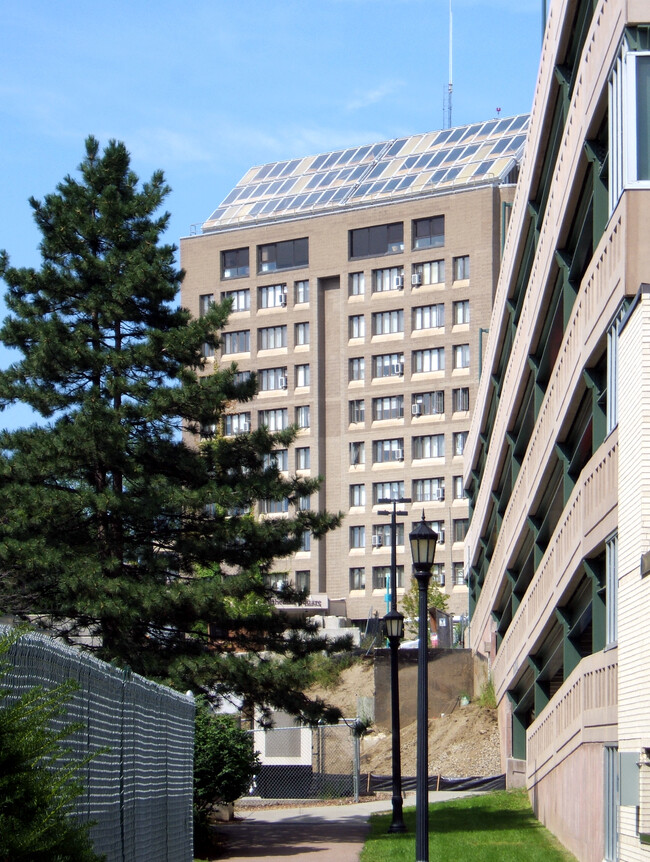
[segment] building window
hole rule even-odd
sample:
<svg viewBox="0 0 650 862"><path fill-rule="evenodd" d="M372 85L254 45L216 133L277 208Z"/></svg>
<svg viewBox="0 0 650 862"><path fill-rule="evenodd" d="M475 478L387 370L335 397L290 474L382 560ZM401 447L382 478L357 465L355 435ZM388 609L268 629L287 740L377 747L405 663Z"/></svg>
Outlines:
<svg viewBox="0 0 650 862"><path fill-rule="evenodd" d="M365 374L365 360L362 356L358 358L349 359L349 380L352 381L364 380Z"/></svg>
<svg viewBox="0 0 650 862"><path fill-rule="evenodd" d="M611 433L618 424L618 370L619 338L619 329L623 314L622 308L607 331L607 389L606 422L607 434Z"/></svg>
<svg viewBox="0 0 650 862"><path fill-rule="evenodd" d="M391 566L377 566L372 568L373 590L377 590L388 591L390 584ZM403 588L404 574L404 566L399 564L396 568L396 584L397 588Z"/></svg>
<svg viewBox="0 0 650 862"><path fill-rule="evenodd" d="M351 567L349 570L349 587L350 591L356 590L358 591L365 590L365 567Z"/></svg>
<svg viewBox="0 0 650 862"><path fill-rule="evenodd" d="M470 322L470 305L469 300L453 301L453 321L454 325L469 324Z"/></svg>
<svg viewBox="0 0 650 862"><path fill-rule="evenodd" d="M435 584L440 587L445 587L445 569L444 564L438 563L434 563L432 570L432 579Z"/></svg>
<svg viewBox="0 0 650 862"><path fill-rule="evenodd" d="M301 543L300 547L300 551L307 552L311 550L311 534L308 530L302 533L300 539Z"/></svg>
<svg viewBox="0 0 650 862"><path fill-rule="evenodd" d="M350 498L350 507L364 507L366 503L366 490L364 484L354 484L349 486Z"/></svg>
<svg viewBox="0 0 650 862"><path fill-rule="evenodd" d="M445 280L445 267L444 260L436 260L413 265L411 282L412 286L416 288L422 285L442 284Z"/></svg>
<svg viewBox="0 0 650 862"><path fill-rule="evenodd" d="M300 495L298 498L297 508L301 511L309 511L311 508L311 499L310 495Z"/></svg>
<svg viewBox="0 0 650 862"><path fill-rule="evenodd" d="M251 429L251 412L242 412L244 413L232 414L228 414L224 416L224 434L227 436L231 436L244 433L248 433Z"/></svg>
<svg viewBox="0 0 650 862"><path fill-rule="evenodd" d="M470 349L469 344L453 345L453 369L469 368L470 362Z"/></svg>
<svg viewBox="0 0 650 862"><path fill-rule="evenodd" d="M310 383L310 365L308 364L295 365L296 387L309 387Z"/></svg>
<svg viewBox="0 0 650 862"><path fill-rule="evenodd" d="M294 287L294 300L295 304L309 304L309 280L300 280L295 282Z"/></svg>
<svg viewBox="0 0 650 862"><path fill-rule="evenodd" d="M250 330L243 330L245 331L230 332L223 335L222 351L224 355L248 352L250 351Z"/></svg>
<svg viewBox="0 0 650 862"><path fill-rule="evenodd" d="M647 188L650 181L650 98L650 53L630 51L616 61L609 83L609 210L611 214L625 188Z"/></svg>
<svg viewBox="0 0 650 862"><path fill-rule="evenodd" d="M440 457L444 457L444 434L416 436L412 437L412 457L415 459L428 459Z"/></svg>
<svg viewBox="0 0 650 862"><path fill-rule="evenodd" d="M365 399L356 399L349 401L349 420L350 424L365 422Z"/></svg>
<svg viewBox="0 0 650 862"><path fill-rule="evenodd" d="M268 589L279 590L289 581L288 572L271 572L263 574L263 582Z"/></svg>
<svg viewBox="0 0 650 862"><path fill-rule="evenodd" d="M286 307L287 303L287 294L286 285L282 284L266 286L258 288L258 304L259 308L275 308Z"/></svg>
<svg viewBox="0 0 650 862"><path fill-rule="evenodd" d="M365 294L365 272L358 272L349 274L349 296L357 296Z"/></svg>
<svg viewBox="0 0 650 862"><path fill-rule="evenodd" d="M310 447L297 447L295 451L296 457L296 470L310 470Z"/></svg>
<svg viewBox="0 0 650 862"><path fill-rule="evenodd" d="M373 335L403 333L404 329L404 313L402 309L397 310L373 313L372 316L372 329Z"/></svg>
<svg viewBox="0 0 650 862"><path fill-rule="evenodd" d="M469 518L453 519L453 542L462 542L465 540L469 524Z"/></svg>
<svg viewBox="0 0 650 862"><path fill-rule="evenodd" d="M437 533L438 537L438 545L444 545L446 536L445 525L445 521L427 521L427 524L430 526L434 533ZM417 525L413 524L413 528Z"/></svg>
<svg viewBox="0 0 650 862"><path fill-rule="evenodd" d="M296 589L305 593L310 594L310 570L298 570L295 574L295 585Z"/></svg>
<svg viewBox="0 0 650 862"><path fill-rule="evenodd" d="M348 318L348 333L350 339L357 338L361 338L365 337L365 315L353 315Z"/></svg>
<svg viewBox="0 0 650 862"><path fill-rule="evenodd" d="M469 279L470 275L470 259L469 255L466 255L453 258L453 280L456 281Z"/></svg>
<svg viewBox="0 0 650 862"><path fill-rule="evenodd" d="M373 525L372 530L372 543L373 547L392 547L391 524L382 524L380 525ZM397 523L396 528L396 546L404 546L404 523Z"/></svg>
<svg viewBox="0 0 650 862"><path fill-rule="evenodd" d="M414 502L429 502L444 501L445 496L444 487L444 479L440 478L428 478L422 479L412 480L412 497Z"/></svg>
<svg viewBox="0 0 650 862"><path fill-rule="evenodd" d="M354 549L365 548L365 526L361 525L362 526L353 526L349 528L349 548Z"/></svg>
<svg viewBox="0 0 650 862"><path fill-rule="evenodd" d="M249 249L247 247L231 250L225 250L221 252L222 274L222 279L226 279L249 276Z"/></svg>
<svg viewBox="0 0 650 862"><path fill-rule="evenodd" d="M420 307L413 308L413 330L420 330L444 327L444 303L439 303Z"/></svg>
<svg viewBox="0 0 650 862"><path fill-rule="evenodd" d="M214 302L214 294L210 293L211 294L204 294L199 296L199 316L201 317L205 315L209 310L211 306Z"/></svg>
<svg viewBox="0 0 650 862"><path fill-rule="evenodd" d="M258 272L262 273L308 266L308 238L299 239L273 243L258 246Z"/></svg>
<svg viewBox="0 0 650 862"><path fill-rule="evenodd" d="M286 408L271 410L263 410L259 411L258 418L260 427L265 426L269 431L273 432L283 430L287 428L289 424L288 419L288 409Z"/></svg>
<svg viewBox="0 0 650 862"><path fill-rule="evenodd" d="M468 433L466 430L461 432L457 432L453 434L453 456L463 455Z"/></svg>
<svg viewBox="0 0 650 862"><path fill-rule="evenodd" d="M262 369L258 371L258 381L260 391L270 391L283 390L287 389L287 366L267 369Z"/></svg>
<svg viewBox="0 0 650 862"><path fill-rule="evenodd" d="M261 514L276 514L287 513L289 510L289 501L287 497L280 500L266 499L261 499L259 502L259 510Z"/></svg>
<svg viewBox="0 0 650 862"><path fill-rule="evenodd" d="M299 429L308 429L310 426L310 406L308 405L296 406L296 423Z"/></svg>
<svg viewBox="0 0 650 862"><path fill-rule="evenodd" d="M404 395L390 396L372 399L372 412L373 420L397 419L403 417L404 413Z"/></svg>
<svg viewBox="0 0 650 862"><path fill-rule="evenodd" d="M618 639L618 635L617 631L618 625L618 537L614 536L606 542L606 645L610 646L616 643Z"/></svg>
<svg viewBox="0 0 650 862"><path fill-rule="evenodd" d="M264 455L263 458L263 465L265 469L272 467L277 468L278 471L283 472L288 472L288 449L284 448L285 449L278 449Z"/></svg>
<svg viewBox="0 0 650 862"><path fill-rule="evenodd" d="M365 442L351 442L349 445L350 461L350 465L354 466L365 464Z"/></svg>
<svg viewBox="0 0 650 862"><path fill-rule="evenodd" d="M467 499L467 494L465 490L464 485L463 476L462 475L458 476L453 476L453 494L454 500L458 500Z"/></svg>
<svg viewBox="0 0 650 862"><path fill-rule="evenodd" d="M465 571L464 564L461 562L453 562L452 565L452 578L454 586L463 586L466 584Z"/></svg>
<svg viewBox="0 0 650 862"><path fill-rule="evenodd" d="M386 501L399 500L404 498L404 489L405 491L404 481L395 481L391 482L385 482L373 483L373 505L377 505L382 501Z"/></svg>
<svg viewBox="0 0 650 862"><path fill-rule="evenodd" d="M404 460L404 443L403 438L393 438L373 441L373 463L400 462Z"/></svg>
<svg viewBox="0 0 650 862"><path fill-rule="evenodd" d="M392 354L377 355L372 358L372 378L401 377L404 373L404 353L390 353Z"/></svg>
<svg viewBox="0 0 650 862"><path fill-rule="evenodd" d="M310 341L310 326L309 322L302 322L295 324L295 345L300 346L309 345Z"/></svg>
<svg viewBox="0 0 650 862"><path fill-rule="evenodd" d="M412 369L414 373L441 371L445 369L445 356L444 347L426 349L413 351L412 356Z"/></svg>
<svg viewBox="0 0 650 862"><path fill-rule="evenodd" d="M199 296L199 316L202 317L207 313L214 301L214 294L204 294ZM214 347L206 342L204 342L202 346L202 355L207 358L214 356Z"/></svg>
<svg viewBox="0 0 650 862"><path fill-rule="evenodd" d="M249 370L242 371L236 371L234 379L235 384L239 385L243 384L249 380L252 372Z"/></svg>
<svg viewBox="0 0 650 862"><path fill-rule="evenodd" d="M232 302L232 312L249 311L250 309L250 289L245 289L221 292L221 300L230 299Z"/></svg>
<svg viewBox="0 0 650 862"><path fill-rule="evenodd" d="M456 388L452 390L452 412L465 412L469 411L469 387L462 387L460 388Z"/></svg>
<svg viewBox="0 0 650 862"><path fill-rule="evenodd" d="M404 288L404 272L402 267L391 267L382 269L374 270L372 274L372 289L374 293L401 290Z"/></svg>
<svg viewBox="0 0 650 862"><path fill-rule="evenodd" d="M379 225L364 228L360 228L349 231L349 253L351 259L364 257L377 256L402 252L404 248L403 233L403 222Z"/></svg>
<svg viewBox="0 0 650 862"><path fill-rule="evenodd" d="M438 390L430 392L417 393L412 396L411 412L413 416L436 415L440 415L444 414L444 390Z"/></svg>
<svg viewBox="0 0 650 862"><path fill-rule="evenodd" d="M440 247L444 245L444 216L436 216L428 218L413 220L413 248L417 249L433 247Z"/></svg>
<svg viewBox="0 0 650 862"><path fill-rule="evenodd" d="M258 329L258 349L261 350L283 348L287 346L287 325L281 325L283 326L265 327Z"/></svg>

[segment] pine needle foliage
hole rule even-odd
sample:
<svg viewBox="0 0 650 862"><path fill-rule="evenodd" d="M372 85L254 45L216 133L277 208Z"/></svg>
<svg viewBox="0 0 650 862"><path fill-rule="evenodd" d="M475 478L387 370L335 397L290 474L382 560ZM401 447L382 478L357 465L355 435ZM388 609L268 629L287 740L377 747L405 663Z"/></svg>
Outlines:
<svg viewBox="0 0 650 862"><path fill-rule="evenodd" d="M140 186L123 143L111 141L101 153L98 140L88 137L78 177L67 176L43 201L30 200L41 236L41 269L11 267L6 252L0 252L0 275L7 284L6 302L10 313L0 329L0 341L23 356L0 374L0 409L15 402L29 405L41 418L36 425L0 435L0 612L33 618L69 642L82 641L102 658L182 688L285 709L311 722L323 716L323 703L311 703L303 693L309 653L329 648L309 623L291 625L271 608L278 598L294 602L302 597L287 586L281 596L264 580L277 561L298 551L306 530L317 539L338 525L341 516L301 508L301 500L317 491L318 480L283 476L273 463L272 452L293 442L295 428L272 435L264 428L230 439L216 432L201 447L194 442L200 429L219 429L226 408L254 397L256 378L240 382L234 366L205 374L204 344L216 348L231 305L214 303L199 319L175 304L183 273L175 267L175 248L161 241L170 216L158 212L170 190L161 171ZM289 500L288 517L262 520L251 514L258 499Z"/></svg>

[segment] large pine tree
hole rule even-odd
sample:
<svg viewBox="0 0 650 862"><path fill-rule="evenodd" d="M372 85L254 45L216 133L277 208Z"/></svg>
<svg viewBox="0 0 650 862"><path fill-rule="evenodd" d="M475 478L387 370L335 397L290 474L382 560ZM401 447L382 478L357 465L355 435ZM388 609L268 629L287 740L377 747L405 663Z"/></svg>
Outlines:
<svg viewBox="0 0 650 862"><path fill-rule="evenodd" d="M203 344L219 345L218 331L228 317L228 304L214 305L199 320L175 305L182 274L174 265L175 247L160 243L169 215L156 215L169 190L160 171L140 186L123 143L110 142L101 154L97 140L90 137L78 179L69 176L42 202L30 200L41 235L41 269L10 267L6 253L0 254L0 274L8 286L6 301L10 313L0 330L0 340L23 356L0 375L0 409L21 401L42 417L34 426L0 434L0 612L30 617L70 642L80 642L103 658L185 688L241 697L260 705L282 707L306 719L318 719L322 704L311 704L302 692L308 677L308 654L325 646L307 623L291 625L271 608L277 597L264 581L276 560L295 553L306 530L317 538L338 524L338 516L301 509L299 503L318 488L315 480L282 477L270 456L274 448L290 445L294 431L272 435L263 428L231 439L216 434L201 447L190 434L206 427L218 428L227 405L253 397L256 380L239 381L234 367L204 375ZM258 499L290 500L287 518L261 520L252 514ZM208 622L220 637L208 639ZM285 587L285 599L297 598Z"/></svg>

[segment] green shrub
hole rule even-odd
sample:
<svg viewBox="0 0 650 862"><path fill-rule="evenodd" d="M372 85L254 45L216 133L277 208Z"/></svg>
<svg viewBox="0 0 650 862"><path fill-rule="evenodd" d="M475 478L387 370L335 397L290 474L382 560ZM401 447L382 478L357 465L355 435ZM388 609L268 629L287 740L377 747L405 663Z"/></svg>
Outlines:
<svg viewBox="0 0 650 862"><path fill-rule="evenodd" d="M496 696L493 681L489 676L482 689L477 701L479 705L486 708L495 709L497 708Z"/></svg>
<svg viewBox="0 0 650 862"><path fill-rule="evenodd" d="M338 685L342 672L361 660L358 656L350 652L346 652L333 655L327 655L317 654L311 657L311 663L310 668L313 679L313 684L326 689L333 689Z"/></svg>
<svg viewBox="0 0 650 862"><path fill-rule="evenodd" d="M95 854L87 832L89 824L78 824L71 815L74 801L83 788L75 776L80 764L60 764L61 742L78 728L74 725L68 725L58 732L50 729L51 720L65 713L65 705L74 686L71 682L48 690L36 686L14 700L8 687L0 687L0 860L6 862L33 862L38 859L46 859L50 862L99 862L104 858ZM12 643L20 637L20 631L0 638L0 680L7 675L9 664L5 658Z"/></svg>
<svg viewBox="0 0 650 862"><path fill-rule="evenodd" d="M214 804L230 804L246 793L259 766L259 761L253 747L252 735L241 729L233 715L214 715L205 704L198 703L195 726L194 771L194 795L195 805L200 809L209 808Z"/></svg>

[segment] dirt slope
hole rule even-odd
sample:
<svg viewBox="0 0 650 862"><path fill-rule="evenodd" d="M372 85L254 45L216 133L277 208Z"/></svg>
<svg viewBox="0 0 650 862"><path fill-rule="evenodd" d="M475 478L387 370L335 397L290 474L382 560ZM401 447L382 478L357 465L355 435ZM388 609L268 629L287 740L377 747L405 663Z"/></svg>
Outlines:
<svg viewBox="0 0 650 862"><path fill-rule="evenodd" d="M497 775L502 772L499 750L499 740L496 711L480 707L473 703L465 707L457 706L451 714L429 720L429 773L452 777L481 776ZM344 672L334 689L314 689L309 694L319 696L341 709L346 718L356 717L357 696L374 696L374 673L372 663L364 660ZM371 731L362 741L362 771L386 776L391 773L391 737L389 733ZM401 759L403 776L416 775L416 723L401 728Z"/></svg>

